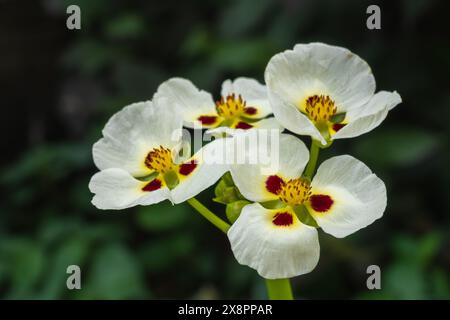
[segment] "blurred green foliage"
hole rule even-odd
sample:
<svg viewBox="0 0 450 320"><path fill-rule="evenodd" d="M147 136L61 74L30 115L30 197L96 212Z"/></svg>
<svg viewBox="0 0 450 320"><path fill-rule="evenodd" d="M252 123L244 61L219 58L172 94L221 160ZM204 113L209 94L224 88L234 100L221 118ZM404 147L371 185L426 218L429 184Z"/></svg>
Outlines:
<svg viewBox="0 0 450 320"><path fill-rule="evenodd" d="M101 135L101 129L110 116L128 103L151 98L158 84L171 76L183 76L218 96L222 80L242 75L255 77L262 81L265 65L271 56L300 42L321 41L347 47L366 59L373 68L379 89L396 90L403 96L403 104L393 110L380 128L359 138L335 142L333 146L321 154L321 160L338 153L349 153L367 163L387 184L389 201L385 217L363 231L344 239L336 239L321 233L321 259L315 272L293 279L295 295L300 298L450 299L450 239L449 193L450 188L449 105L448 77L450 48L447 21L448 3L444 1L375 1L382 9L382 30L370 31L365 28L365 8L374 1L253 0L203 1L49 1L30 1L21 6L15 1L2 1L0 13L0 83L4 113L1 131L3 137L0 182L0 297L10 299L48 299L251 298L265 298L264 284L253 271L236 263L224 237L186 205L172 207L169 203L114 212L97 211L90 203L91 195L87 187L91 175L96 171L91 158L91 146ZM79 4L82 12L82 31L68 31L65 27L65 8L70 4ZM72 264L81 265L83 290L68 291L66 287L66 267ZM380 265L382 273L382 291L369 291L366 287L366 267L372 264ZM200 196L206 205L225 217L225 206L212 201L212 189Z"/></svg>

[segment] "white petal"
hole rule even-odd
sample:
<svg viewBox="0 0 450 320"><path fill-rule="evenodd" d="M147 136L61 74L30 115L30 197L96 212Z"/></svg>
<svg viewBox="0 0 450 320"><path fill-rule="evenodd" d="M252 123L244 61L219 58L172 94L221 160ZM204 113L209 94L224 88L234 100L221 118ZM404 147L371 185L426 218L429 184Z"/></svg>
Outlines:
<svg viewBox="0 0 450 320"><path fill-rule="evenodd" d="M142 189L147 183L138 180L134 178L127 172L123 170L115 168L110 168L96 173L91 179L89 186L90 191L95 194L91 202L99 209L112 210L124 209L138 205L148 205L160 202L171 197L169 191L165 186L160 189L148 192L143 191Z"/></svg>
<svg viewBox="0 0 450 320"><path fill-rule="evenodd" d="M264 119L251 123L255 127L248 129L238 129L227 127L219 127L212 129L208 129L205 133L206 135L210 135L214 137L222 137L224 133L228 136L232 137L238 134L245 134L252 130L276 130L281 133L284 129L280 123L279 123L275 118L272 117Z"/></svg>
<svg viewBox="0 0 450 320"><path fill-rule="evenodd" d="M360 108L350 111L347 116L349 120L349 123L335 134L332 138L333 139L349 138L359 136L372 130L378 126L386 117L389 111L392 109L402 101L400 95L396 92L391 92L381 91L376 93L367 104Z"/></svg>
<svg viewBox="0 0 450 320"><path fill-rule="evenodd" d="M338 238L344 237L355 232L360 229L365 227L381 217L386 207L387 201L386 188L382 180L377 177L364 163L348 155L343 155L324 161L319 168L312 182L312 195L327 195L332 198L333 203L328 211L324 212L317 212L308 205L308 209L320 227L326 232Z"/></svg>
<svg viewBox="0 0 450 320"><path fill-rule="evenodd" d="M255 134L249 132L247 135L240 135L235 137L235 151L236 156L235 163L230 166L230 171L234 181L239 190L247 199L257 202L262 202L277 199L278 196L268 191L266 187L266 182L269 176L273 175L277 175L281 178L286 180L300 177L309 159L309 151L301 140L291 135L285 134L265 136L257 134L258 130L254 130ZM258 141L253 137L258 136Z"/></svg>
<svg viewBox="0 0 450 320"><path fill-rule="evenodd" d="M94 144L93 149L93 156L96 166L101 170L109 168L121 168L129 172L134 176L142 176L148 174L149 170L144 164L145 158L149 152L155 147L162 145L169 148L176 146L179 142L181 137L182 119L171 111L170 106L165 99L158 99L154 103L150 101L135 103L125 107L110 118L102 132L104 137Z"/></svg>
<svg viewBox="0 0 450 320"><path fill-rule="evenodd" d="M160 96L168 98L174 105L176 105L184 120L186 126L192 128L201 128L202 124L197 120L201 116L217 116L217 114L214 101L210 93L199 89L189 80L181 78L171 78L160 85L155 96Z"/></svg>
<svg viewBox="0 0 450 320"><path fill-rule="evenodd" d="M285 129L277 119L273 117L268 117L270 118L263 119L253 123L251 124L257 129L263 129L270 130L275 129L273 130L278 130L281 132Z"/></svg>
<svg viewBox="0 0 450 320"><path fill-rule="evenodd" d="M285 100L299 107L308 96L319 94L329 95L334 100L338 107L338 111L347 111L365 104L375 92L375 80L368 64L358 56L346 49L341 47L327 45L322 43L297 44L293 50L287 50L272 57L267 66L265 73L265 80L269 90L275 92Z"/></svg>
<svg viewBox="0 0 450 320"><path fill-rule="evenodd" d="M195 196L217 182L226 171L228 171L228 166L225 161L227 138L223 139L217 139L209 143L201 149L191 158L197 161L197 167L187 177L182 177L177 187L172 190L172 198L175 203L181 203Z"/></svg>
<svg viewBox="0 0 450 320"><path fill-rule="evenodd" d="M250 117L263 118L272 113L271 107L268 99L267 90L266 86L260 83L256 80L251 78L240 77L232 81L227 79L222 85L221 95L225 97L230 94L241 95L246 102L247 107L254 107L259 111L253 116L247 116Z"/></svg>
<svg viewBox="0 0 450 320"><path fill-rule="evenodd" d="M239 217L229 230L228 235L233 253L239 263L250 267L257 270L258 274L267 279L272 279L289 278L311 272L317 264L320 256L320 250L317 232L315 228L302 224L297 218L293 212L291 212L294 223L290 226L277 226L272 223L274 213L284 211L282 210L268 210L264 208L259 204L252 204L244 207Z"/></svg>
<svg viewBox="0 0 450 320"><path fill-rule="evenodd" d="M307 135L320 142L324 145L326 144L326 141L320 133L314 124L304 114L299 111L299 108L289 102L284 100L275 92L269 91L269 96L275 118L279 121L282 126L291 131L300 135Z"/></svg>

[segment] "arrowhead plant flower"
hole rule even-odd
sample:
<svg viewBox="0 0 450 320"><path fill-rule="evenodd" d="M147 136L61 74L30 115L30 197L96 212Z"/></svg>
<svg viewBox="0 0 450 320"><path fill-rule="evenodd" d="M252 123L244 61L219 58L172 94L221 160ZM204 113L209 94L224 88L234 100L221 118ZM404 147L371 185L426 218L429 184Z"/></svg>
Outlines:
<svg viewBox="0 0 450 320"><path fill-rule="evenodd" d="M401 98L397 92L381 91L375 94L375 79L369 66L364 60L347 49L320 43L298 44L292 49L277 54L270 59L265 71L265 78L273 111L276 118L284 127L297 134L310 136L324 145L329 145L333 140L338 139L355 137L370 131L379 125L386 117L389 111L401 102Z"/></svg>
<svg viewBox="0 0 450 320"><path fill-rule="evenodd" d="M348 155L334 157L322 163L313 179L303 174L309 159L309 153L302 141L290 135L282 134L279 140L279 166L271 172L263 172L261 164L240 164L232 165L230 171L235 184L244 197L255 203L245 206L240 215L228 232L232 250L238 262L256 269L261 276L268 279L277 279L293 277L313 271L319 259L319 245L316 227L320 227L325 232L339 238L345 237L370 224L383 215L387 201L385 185L368 167L358 160ZM256 145L247 145L246 154L258 154L271 148L262 148L260 143Z"/></svg>
<svg viewBox="0 0 450 320"><path fill-rule="evenodd" d="M156 96L166 97L173 104L177 106L180 113L182 114L185 126L191 128L200 128L213 129L208 132L215 134L226 132L230 134L237 133L236 129L245 130L255 128L272 129L281 129L280 125L275 118L265 118L272 113L268 98L266 87L254 79L242 77L233 81L229 80L224 81L222 85L220 99L214 102L211 94L205 91L198 89L191 81L181 78L171 78L160 85L157 91Z"/></svg>
<svg viewBox="0 0 450 320"><path fill-rule="evenodd" d="M125 107L110 118L102 132L103 137L93 145L93 160L99 171L90 179L89 188L94 195L91 202L99 209L119 210L139 205L149 205L168 200L173 204L187 202L205 218L228 236L235 259L241 264L255 269L266 281L269 299L293 299L289 278L311 272L317 265L320 255L318 228L337 238L345 237L367 226L383 216L387 203L386 186L365 164L349 155L336 156L322 162L315 173L320 149L329 146L336 139L356 137L377 127L401 100L399 93L383 91L375 93L375 79L367 63L347 49L320 43L298 45L271 58L265 70L266 86L253 79L243 77L224 81L221 88L221 96L216 102L210 93L198 89L189 79L171 78L159 86L151 101L138 102ZM210 142L192 155L188 141L183 139L183 126L194 129L207 129L207 133L221 138ZM226 206L225 213L229 223L206 208L194 197L217 182L213 200ZM280 133L285 128L299 135L309 135L313 140L309 151L301 140L293 135Z"/></svg>
<svg viewBox="0 0 450 320"><path fill-rule="evenodd" d="M182 130L182 118L171 110L167 99L159 98L152 101L135 103L125 107L110 119L103 130L103 138L94 144L93 151L94 162L101 171L95 174L90 181L89 188L95 195L92 201L95 206L100 209L122 209L138 205L148 205L160 202L167 199L174 203L180 203L193 197L216 182L223 175L227 169L225 165L218 162L214 163L214 159L223 151L223 139L214 141L208 144L192 156L179 154L183 151Z"/></svg>

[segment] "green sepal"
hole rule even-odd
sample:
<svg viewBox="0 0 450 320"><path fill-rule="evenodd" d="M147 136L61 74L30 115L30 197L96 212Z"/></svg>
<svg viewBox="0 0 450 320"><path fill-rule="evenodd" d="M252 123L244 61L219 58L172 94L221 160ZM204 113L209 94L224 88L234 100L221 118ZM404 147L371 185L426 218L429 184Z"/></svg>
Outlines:
<svg viewBox="0 0 450 320"><path fill-rule="evenodd" d="M171 171L166 172L163 177L166 184L169 189L173 189L174 188L179 184L179 180L178 176L175 171L171 170Z"/></svg>
<svg viewBox="0 0 450 320"><path fill-rule="evenodd" d="M265 208L268 209L277 209L282 208L286 206L286 204L280 200L276 199L277 200L272 200L259 203Z"/></svg>
<svg viewBox="0 0 450 320"><path fill-rule="evenodd" d="M223 176L221 180L223 180L226 184L228 186L235 186L235 185L230 172L226 172Z"/></svg>
<svg viewBox="0 0 450 320"><path fill-rule="evenodd" d="M250 123L254 123L260 120L261 119L248 117L244 115L242 115L239 117L243 120L245 120L245 122Z"/></svg>
<svg viewBox="0 0 450 320"><path fill-rule="evenodd" d="M155 179L159 174L159 173L155 171L150 174L145 176L140 177L136 178L141 181L150 181Z"/></svg>
<svg viewBox="0 0 450 320"><path fill-rule="evenodd" d="M243 207L251 203L252 202L250 202L246 200L240 200L230 203L228 203L226 207L226 215L228 219L232 224L236 221L239 216L241 212Z"/></svg>
<svg viewBox="0 0 450 320"><path fill-rule="evenodd" d="M329 121L333 123L342 123L340 122L344 121L345 117L346 117L346 113L344 112L345 113L340 113L336 114L331 117L330 117Z"/></svg>
<svg viewBox="0 0 450 320"><path fill-rule="evenodd" d="M220 127L229 127L233 124L234 120L235 119L227 119L223 121L222 121L219 126Z"/></svg>
<svg viewBox="0 0 450 320"><path fill-rule="evenodd" d="M314 228L319 228L318 224L310 214L304 205L297 205L299 206L294 206L294 211L301 222L309 226L316 227Z"/></svg>
<svg viewBox="0 0 450 320"><path fill-rule="evenodd" d="M321 149L325 149L331 146L334 140L331 140L331 136L330 136L329 132L326 134L322 134L324 137L326 141L326 144L324 145L322 145L320 141L316 140L314 140L314 143Z"/></svg>

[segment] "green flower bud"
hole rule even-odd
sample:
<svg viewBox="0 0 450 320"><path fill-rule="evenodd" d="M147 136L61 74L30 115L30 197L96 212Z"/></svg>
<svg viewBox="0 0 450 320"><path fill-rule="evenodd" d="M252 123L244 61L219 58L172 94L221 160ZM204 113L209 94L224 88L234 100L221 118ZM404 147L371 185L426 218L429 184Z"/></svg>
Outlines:
<svg viewBox="0 0 450 320"><path fill-rule="evenodd" d="M221 179L216 186L214 192L215 192L215 196L219 198L220 197L222 196L226 188L228 187L226 183L223 179Z"/></svg>
<svg viewBox="0 0 450 320"><path fill-rule="evenodd" d="M231 223L235 222L239 216L241 212L243 207L250 203L249 201L245 200L240 200L230 203L228 203L226 207L226 215L228 219Z"/></svg>

